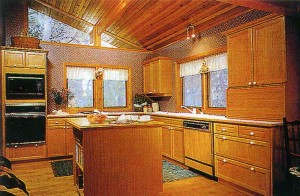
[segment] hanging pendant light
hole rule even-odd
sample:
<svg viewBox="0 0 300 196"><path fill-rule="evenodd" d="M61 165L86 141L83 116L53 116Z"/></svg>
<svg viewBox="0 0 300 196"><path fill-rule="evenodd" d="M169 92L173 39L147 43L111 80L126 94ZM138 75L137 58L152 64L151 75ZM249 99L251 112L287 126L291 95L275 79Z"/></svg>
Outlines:
<svg viewBox="0 0 300 196"><path fill-rule="evenodd" d="M194 27L194 25L190 24L187 26L187 39L189 40L191 38L195 38L196 37Z"/></svg>

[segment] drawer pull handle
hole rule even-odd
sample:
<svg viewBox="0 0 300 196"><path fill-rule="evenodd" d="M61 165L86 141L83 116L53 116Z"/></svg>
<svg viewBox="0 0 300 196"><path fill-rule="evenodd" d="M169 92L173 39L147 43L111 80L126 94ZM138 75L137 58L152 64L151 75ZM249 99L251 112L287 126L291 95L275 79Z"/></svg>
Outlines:
<svg viewBox="0 0 300 196"><path fill-rule="evenodd" d="M228 161L225 159L223 159L223 162L226 163Z"/></svg>
<svg viewBox="0 0 300 196"><path fill-rule="evenodd" d="M251 86L252 84L252 82L248 82L248 85Z"/></svg>
<svg viewBox="0 0 300 196"><path fill-rule="evenodd" d="M38 144L35 144L35 147L38 147Z"/></svg>
<svg viewBox="0 0 300 196"><path fill-rule="evenodd" d="M252 141L250 141L250 144L253 145L255 143Z"/></svg>
<svg viewBox="0 0 300 196"><path fill-rule="evenodd" d="M253 82L253 85L256 85L257 83L258 82Z"/></svg>
<svg viewBox="0 0 300 196"><path fill-rule="evenodd" d="M57 120L55 123L56 124L58 124Z"/></svg>
<svg viewBox="0 0 300 196"><path fill-rule="evenodd" d="M251 167L250 169L251 171L255 171L255 168Z"/></svg>
<svg viewBox="0 0 300 196"><path fill-rule="evenodd" d="M222 128L221 131L224 132L227 130L224 128Z"/></svg>
<svg viewBox="0 0 300 196"><path fill-rule="evenodd" d="M18 148L17 144L16 146L15 144L14 148Z"/></svg>
<svg viewBox="0 0 300 196"><path fill-rule="evenodd" d="M254 134L254 132L250 132L250 135L253 136Z"/></svg>
<svg viewBox="0 0 300 196"><path fill-rule="evenodd" d="M13 67L16 67L18 65L14 64Z"/></svg>
<svg viewBox="0 0 300 196"><path fill-rule="evenodd" d="M224 136L223 135L222 140L226 140L226 137Z"/></svg>

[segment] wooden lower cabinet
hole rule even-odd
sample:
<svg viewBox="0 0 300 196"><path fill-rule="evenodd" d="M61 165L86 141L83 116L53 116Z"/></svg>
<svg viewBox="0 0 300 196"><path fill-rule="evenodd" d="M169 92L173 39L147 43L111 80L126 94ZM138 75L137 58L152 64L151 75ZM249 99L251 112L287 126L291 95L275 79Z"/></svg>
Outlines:
<svg viewBox="0 0 300 196"><path fill-rule="evenodd" d="M74 141L73 130L71 126L65 123L64 118L49 118L47 121L47 131L46 135L47 151L47 156L50 157L63 156L72 155L75 148L74 145Z"/></svg>
<svg viewBox="0 0 300 196"><path fill-rule="evenodd" d="M20 145L16 145L9 147L7 147L5 148L6 152L6 157L10 159L11 161L18 160L24 160L41 158L45 158L46 156L46 147L45 143L41 143L43 144L36 144Z"/></svg>
<svg viewBox="0 0 300 196"><path fill-rule="evenodd" d="M273 195L273 180L278 177L273 176L275 172L276 164L281 161L275 157L275 154L279 154L281 152L275 152L278 147L276 146L274 137L280 132L280 128L276 127L266 126L265 127L252 125L242 125L226 123L214 123L214 152L216 176L220 179L224 180L239 187L244 190L245 189L249 191L263 195ZM230 131L225 130L230 126Z"/></svg>
<svg viewBox="0 0 300 196"><path fill-rule="evenodd" d="M245 188L247 188L257 193L264 195L270 195L270 184L271 186L270 179L270 171L262 168L236 161L223 157L219 156L215 156L215 165L216 173L218 177Z"/></svg>
<svg viewBox="0 0 300 196"><path fill-rule="evenodd" d="M184 132L183 128L177 127L168 126L164 126L163 128L162 126L162 154L167 157L173 159L182 163L184 163Z"/></svg>

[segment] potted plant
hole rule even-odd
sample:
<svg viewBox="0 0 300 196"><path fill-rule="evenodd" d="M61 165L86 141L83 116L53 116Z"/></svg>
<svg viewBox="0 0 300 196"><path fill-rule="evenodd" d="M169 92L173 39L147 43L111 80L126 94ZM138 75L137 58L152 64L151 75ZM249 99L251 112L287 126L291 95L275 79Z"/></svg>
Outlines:
<svg viewBox="0 0 300 196"><path fill-rule="evenodd" d="M134 111L138 112L142 112L143 111L143 107L149 103L152 103L152 100L145 95L143 94L135 94L134 99L133 97L134 107Z"/></svg>
<svg viewBox="0 0 300 196"><path fill-rule="evenodd" d="M71 96L71 92L67 89L65 88L59 89L61 90L53 88L52 88L50 92L54 101L56 105L56 110L61 110L67 103L69 95L70 96Z"/></svg>

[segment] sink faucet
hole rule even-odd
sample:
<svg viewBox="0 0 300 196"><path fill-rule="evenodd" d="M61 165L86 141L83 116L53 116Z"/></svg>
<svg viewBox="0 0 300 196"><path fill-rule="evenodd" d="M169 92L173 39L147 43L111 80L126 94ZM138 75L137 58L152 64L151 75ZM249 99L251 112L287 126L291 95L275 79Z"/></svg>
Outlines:
<svg viewBox="0 0 300 196"><path fill-rule="evenodd" d="M196 114L196 108L192 108L192 110L185 106L181 106L181 107L186 109L192 113L192 114Z"/></svg>

